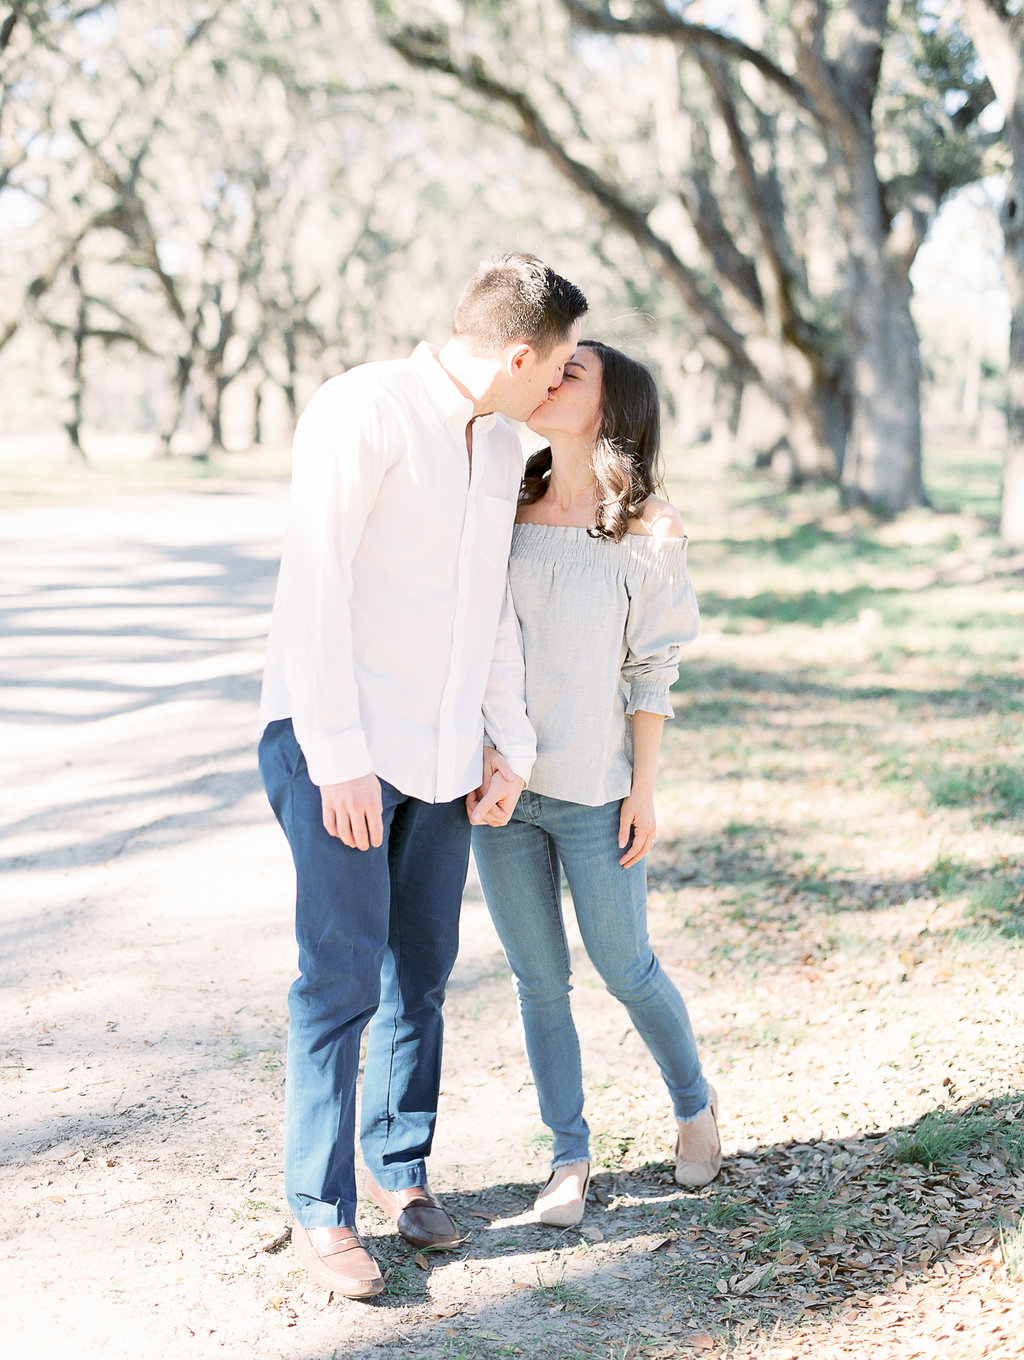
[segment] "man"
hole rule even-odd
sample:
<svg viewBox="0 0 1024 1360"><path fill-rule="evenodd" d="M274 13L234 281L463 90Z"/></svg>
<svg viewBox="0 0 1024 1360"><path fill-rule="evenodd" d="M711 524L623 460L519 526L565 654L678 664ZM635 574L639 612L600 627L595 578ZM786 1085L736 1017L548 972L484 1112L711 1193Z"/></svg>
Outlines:
<svg viewBox="0 0 1024 1360"><path fill-rule="evenodd" d="M260 766L268 796L291 845L297 880L296 919L300 974L290 991L285 1124L285 1178L298 1256L316 1279L350 1298L368 1298L384 1288L379 1269L355 1233L354 1113L360 1037L369 1022L361 1106L360 1144L368 1172L363 1191L394 1218L403 1237L419 1246L453 1246L461 1239L452 1218L429 1192L425 1164L433 1136L439 1090L444 990L457 952L459 910L468 862L469 829L463 796L479 789L475 819L507 820L529 775L536 744L525 711L523 667L515 619L506 596L506 564L522 466L518 438L494 413L524 421L559 382L587 305L580 291L532 256L516 254L484 261L462 293L448 342L437 352L422 343L407 360L365 364L327 382L314 396L295 429L291 510L269 638L261 707ZM485 728L489 759L481 764Z"/></svg>

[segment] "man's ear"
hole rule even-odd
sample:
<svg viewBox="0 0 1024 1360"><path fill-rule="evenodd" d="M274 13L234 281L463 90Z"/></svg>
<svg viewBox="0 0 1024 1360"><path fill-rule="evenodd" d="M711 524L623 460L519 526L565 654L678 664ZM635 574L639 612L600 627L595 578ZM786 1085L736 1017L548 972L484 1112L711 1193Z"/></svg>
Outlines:
<svg viewBox="0 0 1024 1360"><path fill-rule="evenodd" d="M533 352L532 346L524 342L520 342L510 347L506 355L507 369L511 375L518 376L522 371L528 358Z"/></svg>

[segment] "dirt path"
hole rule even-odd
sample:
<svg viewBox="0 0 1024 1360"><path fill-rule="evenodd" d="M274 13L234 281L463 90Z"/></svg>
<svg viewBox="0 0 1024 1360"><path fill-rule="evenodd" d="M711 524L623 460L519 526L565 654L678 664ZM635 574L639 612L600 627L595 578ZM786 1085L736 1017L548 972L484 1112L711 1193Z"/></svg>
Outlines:
<svg viewBox="0 0 1024 1360"><path fill-rule="evenodd" d="M256 1254L288 1225L279 1172L284 995L293 972L290 864L259 785L252 738L262 650L283 522L281 487L236 494L185 494L4 513L0 518L6 620L2 819L4 978L2 1233L6 1338L19 1337L18 1355L330 1355L338 1343L340 1314L316 1290L297 1330L292 1253ZM432 1164L438 1188L459 1184L462 1209L483 1186L532 1179L539 1163L523 1149L535 1126L499 952L477 892L469 892L461 956L453 982L444 1137ZM394 1308L344 1310L341 1335L393 1338ZM424 1275L399 1248L395 1262L413 1278L396 1296L430 1318ZM472 1265L448 1268L468 1286ZM516 1274L521 1253L510 1254L506 1274ZM380 1219L369 1225L392 1244Z"/></svg>
<svg viewBox="0 0 1024 1360"><path fill-rule="evenodd" d="M664 1162L670 1131L657 1081L622 1016L608 1010L585 967L577 979L581 1028L602 1050L601 1079L614 1094L601 1136L613 1161L618 1116L624 1141L649 1150L647 1161L618 1176L603 1172L582 1233L553 1234L533 1224L526 1210L545 1159L500 952L476 890L467 894L461 955L450 991L446 1089L431 1178L471 1235L462 1252L426 1260L405 1249L372 1211L364 1225L389 1273L389 1292L374 1306L331 1303L296 1270L280 1176L284 999L293 968L290 864L257 782L252 727L284 505L280 486L175 494L0 513L6 687L0 716L3 1008L0 1221L4 1352L14 1357L315 1358L323 1357L670 1356L723 1351L687 1290L690 1279L742 1301L756 1281L708 1277L682 1231L694 1201L673 1187ZM807 1339L743 1354L1019 1356L1020 1297L985 1264L989 1231L955 1269L979 1283L965 1292L968 1326L943 1307L954 1266L910 1278L867 1317L866 1302ZM751 1068L751 1121L726 1121L726 1150L733 1153L785 1124L793 1096ZM691 997L698 1033L723 984L691 975L681 952L673 962ZM739 1157L723 1182L742 1197L759 1176L793 1177L781 1152L775 1170ZM752 1309L747 1331L769 1334L771 1314ZM810 981L798 1006L819 1005ZM910 1317L910 1343L891 1341Z"/></svg>

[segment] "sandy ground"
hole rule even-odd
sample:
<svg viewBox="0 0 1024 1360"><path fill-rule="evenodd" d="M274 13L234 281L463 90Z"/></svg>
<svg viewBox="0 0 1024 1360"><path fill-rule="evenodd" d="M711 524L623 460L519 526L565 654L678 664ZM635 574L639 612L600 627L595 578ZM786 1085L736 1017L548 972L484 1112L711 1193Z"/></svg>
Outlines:
<svg viewBox="0 0 1024 1360"><path fill-rule="evenodd" d="M432 1273L446 1278L441 1303L415 1267L405 1300L400 1289L408 1257L396 1256L392 1308L326 1307L323 1292L304 1288L290 1246L270 1255L260 1250L289 1226L279 1168L285 995L294 970L291 866L259 785L253 737L262 652L283 526L284 489L272 484L256 489L126 498L90 506L31 508L0 514L0 563L5 621L2 756L3 1008L0 1215L4 1350L9 1356L297 1356L353 1354L357 1339L396 1341L406 1320L425 1324L470 1300L478 1315L472 1252ZM478 892L471 883L464 911L461 955L451 986L443 1128L431 1166L435 1189L459 1188L454 1207L479 1236L526 1207L543 1159L528 1148L537 1127L502 959ZM524 1222L484 1300L501 1328L502 1295L520 1279L537 1285L536 1229ZM512 1183L511 1213L472 1219L474 1196L482 1187ZM381 1217L367 1224L386 1253L394 1243Z"/></svg>

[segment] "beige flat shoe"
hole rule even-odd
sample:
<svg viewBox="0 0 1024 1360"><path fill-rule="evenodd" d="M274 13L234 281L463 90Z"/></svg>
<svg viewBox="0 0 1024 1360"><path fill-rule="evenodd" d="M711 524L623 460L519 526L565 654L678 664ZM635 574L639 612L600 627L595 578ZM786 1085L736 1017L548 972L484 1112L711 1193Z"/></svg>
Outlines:
<svg viewBox="0 0 1024 1360"><path fill-rule="evenodd" d="M708 1184L718 1175L722 1164L722 1150L717 1124L717 1092L709 1086L710 1104L692 1120L677 1120L678 1133L676 1151L675 1178L676 1184L696 1189Z"/></svg>
<svg viewBox="0 0 1024 1360"><path fill-rule="evenodd" d="M578 1162L555 1168L535 1202L534 1208L541 1222L549 1226L566 1227L578 1225L583 1220L586 1198L590 1181L590 1162Z"/></svg>

